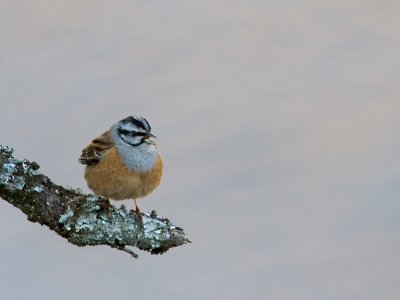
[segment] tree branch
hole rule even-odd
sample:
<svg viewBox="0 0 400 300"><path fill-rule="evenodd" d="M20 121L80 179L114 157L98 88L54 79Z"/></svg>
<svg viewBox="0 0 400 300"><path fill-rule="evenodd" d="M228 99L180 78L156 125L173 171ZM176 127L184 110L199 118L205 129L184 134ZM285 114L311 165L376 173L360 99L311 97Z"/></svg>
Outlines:
<svg viewBox="0 0 400 300"><path fill-rule="evenodd" d="M36 162L30 162L26 160L19 160L12 156L13 149L6 146L0 145L0 197L21 210L27 216L30 221L39 223L47 226L58 234L77 246L83 246L106 245L126 252L137 258L137 254L126 246L132 246L156 254L164 253L170 248L182 245L190 242L186 237L182 229L172 224L168 219L158 216L156 212L136 214L132 211L127 211L123 205L119 209L110 204L109 200L91 195L83 194L78 190L71 189L56 185L46 176L38 172L39 166Z"/></svg>

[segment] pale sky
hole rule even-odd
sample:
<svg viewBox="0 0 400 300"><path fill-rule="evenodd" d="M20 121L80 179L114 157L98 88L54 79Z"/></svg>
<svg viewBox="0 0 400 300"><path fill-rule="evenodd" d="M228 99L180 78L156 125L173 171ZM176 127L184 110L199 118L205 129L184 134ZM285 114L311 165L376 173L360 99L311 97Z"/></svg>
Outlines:
<svg viewBox="0 0 400 300"><path fill-rule="evenodd" d="M117 121L129 115L140 114L147 118L158 138L158 146L164 158L165 171L162 184L154 193L139 202L143 211L155 210L184 229L193 243L156 256L140 251L138 260L108 247L75 247L46 228L28 221L22 213L4 201L0 201L0 264L1 299L177 299L372 300L400 300L400 184L400 101L399 97L400 59L400 5L398 1L141 1L3 1L0 5L0 98L2 103L0 143L15 147L15 156L39 162L42 171L56 183L89 191L83 177L83 167L77 161L82 148ZM130 209L134 201L123 201Z"/></svg>

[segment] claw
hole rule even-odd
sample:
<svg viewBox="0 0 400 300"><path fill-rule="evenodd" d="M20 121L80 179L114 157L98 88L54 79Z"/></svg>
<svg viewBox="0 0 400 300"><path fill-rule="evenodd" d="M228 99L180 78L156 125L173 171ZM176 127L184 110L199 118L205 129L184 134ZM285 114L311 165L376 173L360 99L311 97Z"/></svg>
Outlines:
<svg viewBox="0 0 400 300"><path fill-rule="evenodd" d="M134 199L135 205L135 209L134 211L140 223L143 223L143 219L141 213L141 212L136 199Z"/></svg>

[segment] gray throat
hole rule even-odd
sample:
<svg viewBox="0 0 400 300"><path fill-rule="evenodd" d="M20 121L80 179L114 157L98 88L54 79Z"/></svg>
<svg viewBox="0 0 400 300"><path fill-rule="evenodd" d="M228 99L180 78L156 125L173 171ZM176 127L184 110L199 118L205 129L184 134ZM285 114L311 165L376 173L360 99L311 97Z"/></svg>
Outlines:
<svg viewBox="0 0 400 300"><path fill-rule="evenodd" d="M138 146L133 147L129 145L117 145L117 148L125 164L129 170L136 172L142 173L150 170L154 165L156 161L157 157L157 150L155 146L148 144L144 142Z"/></svg>

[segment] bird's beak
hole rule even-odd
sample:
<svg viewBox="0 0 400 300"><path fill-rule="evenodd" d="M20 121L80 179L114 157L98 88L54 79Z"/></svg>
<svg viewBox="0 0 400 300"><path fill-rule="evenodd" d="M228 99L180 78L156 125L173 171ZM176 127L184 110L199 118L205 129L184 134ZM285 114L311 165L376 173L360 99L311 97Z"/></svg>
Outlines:
<svg viewBox="0 0 400 300"><path fill-rule="evenodd" d="M155 145L156 143L155 141L150 138L156 138L156 136L149 132L147 133L146 134L146 140L145 138L146 143Z"/></svg>
<svg viewBox="0 0 400 300"><path fill-rule="evenodd" d="M157 138L155 135L150 132L148 132L147 131L146 136L149 137Z"/></svg>

